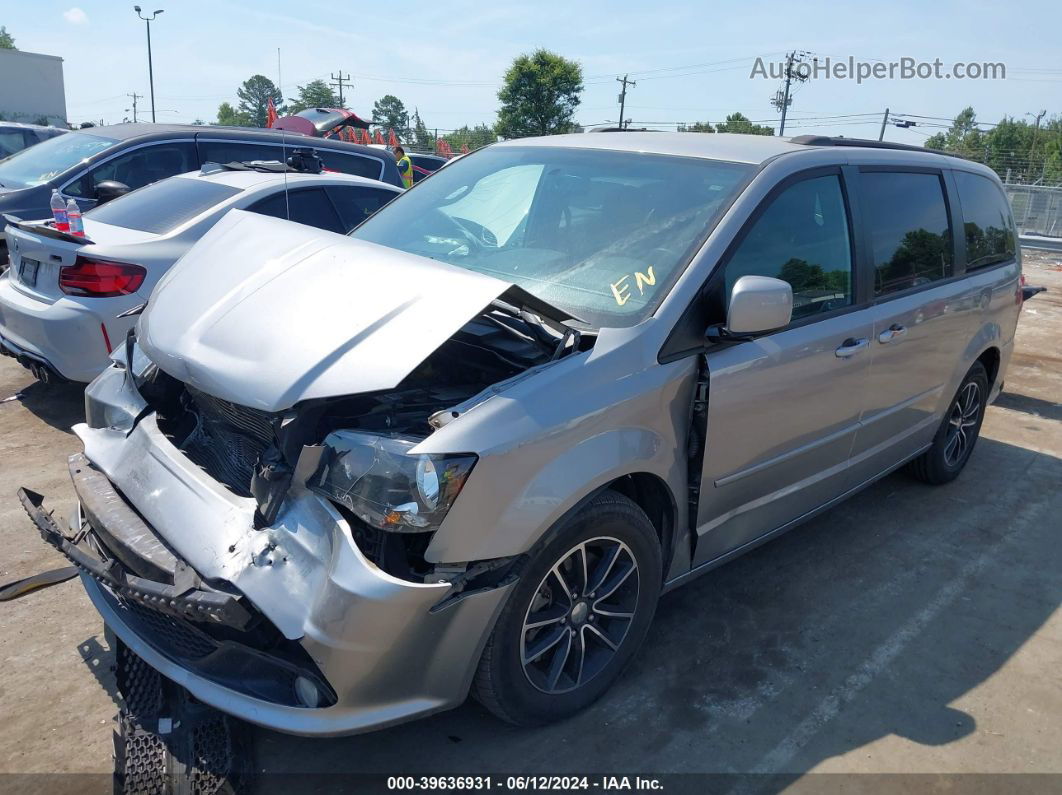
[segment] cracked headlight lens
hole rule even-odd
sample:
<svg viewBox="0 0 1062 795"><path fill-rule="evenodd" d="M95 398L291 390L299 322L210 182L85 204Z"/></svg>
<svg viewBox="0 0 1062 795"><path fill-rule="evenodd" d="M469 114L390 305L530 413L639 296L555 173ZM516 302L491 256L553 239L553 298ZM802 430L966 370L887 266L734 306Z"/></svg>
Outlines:
<svg viewBox="0 0 1062 795"><path fill-rule="evenodd" d="M347 507L358 518L374 527L394 532L427 532L436 530L457 497L477 459L474 454L439 454L419 455L408 452L420 442L353 431L335 431L324 439L324 450L317 470L308 482L309 488Z"/></svg>

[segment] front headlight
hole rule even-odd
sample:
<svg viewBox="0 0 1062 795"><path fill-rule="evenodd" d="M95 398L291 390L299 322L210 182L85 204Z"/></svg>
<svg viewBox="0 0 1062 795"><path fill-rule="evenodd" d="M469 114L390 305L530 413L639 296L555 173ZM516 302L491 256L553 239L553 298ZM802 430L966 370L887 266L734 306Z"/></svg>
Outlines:
<svg viewBox="0 0 1062 795"><path fill-rule="evenodd" d="M440 454L418 455L408 453L419 442L353 431L335 431L326 437L320 464L308 483L311 489L343 505L363 521L377 528L394 532L425 532L437 529L459 493L478 456L471 454Z"/></svg>

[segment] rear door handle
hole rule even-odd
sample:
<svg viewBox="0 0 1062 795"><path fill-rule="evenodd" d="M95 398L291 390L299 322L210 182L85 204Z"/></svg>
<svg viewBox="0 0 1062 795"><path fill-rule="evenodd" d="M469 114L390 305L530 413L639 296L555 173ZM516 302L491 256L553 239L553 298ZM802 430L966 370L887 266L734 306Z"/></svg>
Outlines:
<svg viewBox="0 0 1062 795"><path fill-rule="evenodd" d="M869 346L869 338L848 338L835 351L835 355L840 358L848 358L865 349Z"/></svg>
<svg viewBox="0 0 1062 795"><path fill-rule="evenodd" d="M906 327L898 324L892 324L889 328L881 332L878 337L879 343L886 344L900 339L906 335L907 331Z"/></svg>

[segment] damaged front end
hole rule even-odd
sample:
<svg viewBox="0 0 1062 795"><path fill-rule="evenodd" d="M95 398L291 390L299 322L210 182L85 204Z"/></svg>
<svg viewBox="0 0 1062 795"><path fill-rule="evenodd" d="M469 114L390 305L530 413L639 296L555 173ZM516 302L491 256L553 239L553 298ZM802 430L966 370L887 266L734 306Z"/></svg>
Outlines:
<svg viewBox="0 0 1062 795"><path fill-rule="evenodd" d="M535 371L588 349L593 338L520 289L475 275L474 292L487 299L461 320L426 321L416 304L433 305L424 291L396 307L377 307L384 322L365 321L365 327L314 349L315 359L251 381L246 399L221 365L246 355L257 329L246 329L225 349L211 334L242 311L266 288L251 284L260 277L275 287L285 270L244 268L244 279L224 294L225 308L200 307L198 342L172 327L170 289L187 303L188 282L157 291L142 323L140 344L130 339L109 368L86 390L86 424L75 426L86 452L70 461L80 505L77 522L64 534L44 510L39 494L20 494L41 535L80 567L88 594L108 624L135 653L199 699L240 718L281 731L314 735L346 734L380 727L459 704L465 698L481 650L519 570L522 558L445 562L427 560L426 550L467 480L481 464L477 451L420 453L419 443ZM357 376L375 336L386 332L386 322L408 323L422 357L395 350L386 375ZM309 249L334 260L336 253L306 245L292 266L303 264Z"/></svg>

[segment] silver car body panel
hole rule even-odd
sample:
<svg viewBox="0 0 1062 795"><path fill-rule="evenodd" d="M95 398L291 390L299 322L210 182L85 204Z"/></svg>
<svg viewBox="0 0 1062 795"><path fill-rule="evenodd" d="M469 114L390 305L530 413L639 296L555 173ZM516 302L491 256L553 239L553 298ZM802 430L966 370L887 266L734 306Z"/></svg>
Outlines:
<svg viewBox="0 0 1062 795"><path fill-rule="evenodd" d="M955 159L885 150L802 146L771 138L630 133L520 140L519 145L589 147L713 157L760 164L759 172L726 212L653 316L628 329L601 328L591 349L568 355L493 390L417 444L415 453L475 453L480 459L423 555L429 563L458 565L527 553L559 521L597 490L629 474L657 485L669 498L671 554L662 574L667 588L794 524L895 467L924 446L964 373L990 347L1001 352L994 393L1003 377L1017 320L1018 262L994 267L886 301L871 302L734 345L705 348L709 383L707 452L703 454L698 515L690 524L687 443L701 350L661 364L660 353L697 291L711 276L737 234L771 190L789 176L821 166L915 164L991 172ZM155 530L201 574L232 582L289 638L300 638L341 698L329 709L287 709L247 699L164 661L119 624L115 629L140 654L205 701L255 723L298 734L339 734L380 726L459 703L508 591L505 586L468 596L441 611L430 611L450 592L448 583L415 584L388 576L361 555L341 514L301 484L310 460L301 461L288 500L270 527L252 530L253 501L233 496L182 456L147 415L126 438L138 405L120 368L110 369L91 386L90 400L113 408L113 428L77 426L88 455ZM267 410L284 409L311 398L391 388L460 326L506 290L508 283L428 260L234 211L162 283L141 323L140 346L167 373L221 398ZM900 316L911 331L900 345L878 339ZM872 391L877 366L903 386ZM854 356L837 355L848 339L867 340Z"/></svg>
<svg viewBox="0 0 1062 795"><path fill-rule="evenodd" d="M233 210L197 243L190 256L161 283L167 300L149 304L140 322L140 342L146 353L169 374L215 396L268 411L282 410L301 400L393 388L445 340L510 287L511 283L298 224ZM262 322L266 306L277 314Z"/></svg>
<svg viewBox="0 0 1062 795"><path fill-rule="evenodd" d="M491 625L508 592L508 586L465 597L443 610L431 611L452 591L449 583L418 584L394 578L367 561L353 541L349 526L330 504L302 487L309 460L300 469L289 501L273 525L257 530L253 526L254 501L231 494L192 463L164 437L149 414L131 431L75 425L88 457L129 500L158 535L203 577L233 584L288 638L299 639L341 698L332 708L308 709L274 704L230 690L181 668L140 639L98 594L100 585L87 579L86 589L110 626L144 659L205 702L254 723L306 734L346 734L389 724L457 705L466 695L485 636L481 628ZM128 386L123 369L110 368L90 386L94 403L112 407L109 421L128 424L143 405Z"/></svg>

